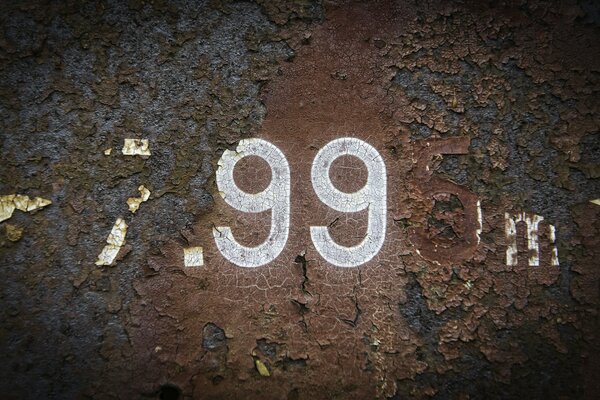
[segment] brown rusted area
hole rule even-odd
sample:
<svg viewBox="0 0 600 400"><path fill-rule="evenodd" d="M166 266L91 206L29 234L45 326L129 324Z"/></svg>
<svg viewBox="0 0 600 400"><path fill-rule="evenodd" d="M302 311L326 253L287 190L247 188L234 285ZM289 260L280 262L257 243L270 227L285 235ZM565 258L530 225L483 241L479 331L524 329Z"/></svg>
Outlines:
<svg viewBox="0 0 600 400"><path fill-rule="evenodd" d="M586 323L575 322L581 327L585 340L590 343L590 348L583 362L585 368L591 372L585 376L585 383L590 393L600 393L600 384L596 377L600 371L600 360L597 356L600 352L600 343L597 338L600 327L600 320L598 316L598 304L600 300L598 293L600 285L600 271L598 267L598 250L600 246L600 206L588 203L578 205L573 211L576 222L580 230L573 243L577 253L577 264L573 269L576 274L571 282L570 289L574 297L581 306L585 308L585 312L590 320Z"/></svg>
<svg viewBox="0 0 600 400"><path fill-rule="evenodd" d="M421 196L425 199L438 200L441 196L450 194L456 196L462 207L460 212L445 212L443 218L449 221L452 225L452 230L463 243L453 240L444 242L436 238L441 233L433 229L420 228L412 230L410 234L411 239L421 256L436 263L455 264L469 260L473 255L478 244L478 238L477 233L480 229L478 217L478 199L476 194L450 181L441 179L432 175L434 168L432 164L434 157L440 157L445 154L468 154L470 141L468 137L454 137L441 139L428 139L417 142L414 152L417 158L414 175L415 185L419 188Z"/></svg>
<svg viewBox="0 0 600 400"><path fill-rule="evenodd" d="M207 396L278 398L287 396L363 398L399 396L429 397L443 390L418 376L451 376L477 373L465 366L465 354L479 354L481 367L489 372L489 378L502 384L515 383L514 369L531 367L526 343L542 341L561 354L568 351L559 331L563 325L579 323L570 306L549 294L559 281L560 268L550 266L548 237L540 231L541 267L529 267L522 223L518 225L520 257L516 268L505 264L504 212L519 209L510 193L475 191L433 174L440 164L430 162L442 154L460 154L462 162L483 157L479 150L467 155L470 140L477 135L477 122L468 120L454 127L440 114L391 83L398 68L427 68L453 74L467 53L476 64L489 59L484 44L443 46L437 35L429 39L437 44L419 41L411 29L439 29L436 20L419 20L408 6L381 2L375 5L356 5L329 8L326 22L313 30L308 41L298 46L295 61L282 67L282 75L268 85L264 93L268 113L258 136L278 146L288 158L292 176L290 237L283 253L272 264L254 269L238 268L223 260L212 242L210 228L217 224L233 227L236 239L244 243L260 244L268 232L269 214L247 215L234 211L217 197L214 208L200 219L189 233L190 240L205 247L206 268L185 271L181 264L181 247L174 243L155 262L161 277L135 283L140 298L158 299L159 309L134 308L132 312L148 325L164 313L177 322L180 332L177 354L185 354L152 366L185 365L179 373L170 372L169 379ZM384 158L388 171L388 230L385 245L375 259L358 268L339 268L328 264L313 250L308 227L326 224L340 245L358 244L366 228L366 212L341 215L320 203L311 187L310 168L317 151L331 140L344 136L358 137L374 145ZM202 363L202 353L196 346L200 326L211 321L224 329L229 338L226 368L218 373L195 374L194 362ZM443 242L423 234L408 236L431 215L434 201L448 200L450 194L459 198L463 210L438 215L453 223L458 235ZM476 101L485 104L492 95L497 103L512 101L501 78L481 77L474 88ZM488 152L494 163L491 170L472 165L469 170L493 186L493 168L507 168L507 152L501 139L492 139ZM166 320L151 337L144 328L131 332L134 345L139 353L146 353L176 326ZM453 112L463 113L466 94L441 80L430 84ZM331 169L334 182L340 190L351 191L360 186L342 160ZM411 141L408 123L416 118L434 131L432 139ZM409 46L442 46L442 59L427 53L414 59L407 58ZM483 240L478 247L475 236L477 199L484 201ZM517 340L498 338L498 331L524 335ZM256 359L266 366L270 376L261 376L255 365ZM424 307L431 316L412 317L417 307ZM174 294L166 298L161 295L165 290ZM421 296L424 306L414 306ZM457 11L460 18L472 18ZM429 323L438 328L422 328Z"/></svg>
<svg viewBox="0 0 600 400"><path fill-rule="evenodd" d="M262 159L256 156L248 156L240 160L236 165L233 176L236 184L240 189L248 193L259 193L267 188L271 180L271 170L268 164Z"/></svg>
<svg viewBox="0 0 600 400"><path fill-rule="evenodd" d="M2 190L51 197L54 206L33 215L15 215L14 225L24 228L20 241L0 236L0 254L4 264L2 348L8 356L3 391L14 398L167 398L166 392L184 398L314 399L325 398L596 398L598 394L598 221L600 207L588 201L598 197L598 25L586 2L475 3L386 1L364 2L211 2L207 5L131 1L124 5L96 3L71 11L69 6L27 4L6 8L17 22L4 21L7 38L0 39L1 71L9 76L0 92L5 119L2 141L5 151ZM311 185L311 166L317 152L330 141L343 136L357 137L376 147L387 167L387 231L385 243L375 258L358 268L340 268L323 261L311 243L309 226L326 226L337 243L349 246L359 243L366 229L367 212L338 213L320 202ZM224 260L214 244L212 227L231 226L236 240L250 247L263 242L270 229L270 211L249 215L230 208L219 194L213 177L220 155L248 136L266 139L283 151L291 167L291 224L286 247L273 263L257 268L240 268ZM125 201L143 183L153 194L129 220L128 237L114 268L97 268L93 263L115 218L128 211ZM528 251L526 223L517 223L517 264L507 266L505 217L524 213L541 215L538 254ZM240 188L254 194L267 187L272 174L262 160L250 156L237 164L233 178ZM353 193L368 180L364 165L353 157L341 157L329 173L336 188ZM152 152L151 158L117 158L123 137L148 135ZM205 265L187 269L183 264L183 248L202 246ZM556 226L560 267L551 265L550 225ZM476 240L478 199L484 212L480 243ZM540 266L528 265L537 254Z"/></svg>

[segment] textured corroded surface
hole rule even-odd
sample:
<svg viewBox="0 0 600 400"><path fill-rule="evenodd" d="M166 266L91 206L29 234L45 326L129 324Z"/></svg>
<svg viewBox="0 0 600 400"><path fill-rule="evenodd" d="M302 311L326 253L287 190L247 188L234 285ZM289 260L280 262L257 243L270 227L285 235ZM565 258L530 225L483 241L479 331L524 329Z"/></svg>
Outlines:
<svg viewBox="0 0 600 400"><path fill-rule="evenodd" d="M1 5L0 68L1 145L0 196L18 193L52 200L52 204L34 213L16 213L0 226L0 258L2 266L0 348L6 359L1 368L2 393L9 398L398 398L595 398L598 394L598 339L600 206L589 202L600 197L598 82L600 78L599 9L591 2L518 2L503 4L436 2L220 2L105 1L61 3L26 2ZM340 215L319 202L310 184L310 166L320 147L340 136L356 136L376 147L386 163L388 178L388 225L385 245L374 259L359 268L338 268L323 262L310 242L309 225L327 225L340 244L354 245L366 227L365 214ZM231 225L242 244L258 245L269 232L269 214L243 215L227 206L217 192L214 175L220 155L248 136L265 139L282 149L291 166L291 224L288 244L274 263L255 269L242 269L223 260L212 239L212 225ZM517 266L506 266L505 212L543 215L539 268L527 265L528 251L520 251ZM240 188L253 193L269 185L269 166L256 157L241 161L233 175ZM335 161L330 176L335 185L351 193L367 180L363 164L350 156ZM113 267L94 264L119 216L128 224L126 241ZM149 139L150 156L124 156L121 150L126 138ZM204 247L204 266L184 268L183 248ZM152 193L133 215L126 204L142 184ZM556 225L560 267L551 266L548 224ZM476 201L484 209L481 242L475 247ZM518 248L526 249L523 226L518 226Z"/></svg>

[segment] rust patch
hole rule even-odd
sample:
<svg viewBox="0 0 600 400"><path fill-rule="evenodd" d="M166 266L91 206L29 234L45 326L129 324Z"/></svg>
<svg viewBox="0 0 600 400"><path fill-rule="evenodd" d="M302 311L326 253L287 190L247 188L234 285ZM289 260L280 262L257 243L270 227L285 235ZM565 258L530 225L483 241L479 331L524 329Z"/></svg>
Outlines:
<svg viewBox="0 0 600 400"><path fill-rule="evenodd" d="M465 57L480 65L490 59L484 43L442 45L441 36L432 36L425 45L416 38L423 26L441 27L449 14L472 20L456 9L440 11L438 19L425 19L410 7L383 3L329 8L327 20L310 34L310 39L298 44L295 61L282 67L281 76L266 87L264 97L268 114L257 137L278 146L287 159L291 172L289 239L275 261L258 268L239 268L224 260L211 239L213 226L231 226L237 241L249 247L263 242L269 233L269 211L256 214L238 213L217 196L214 207L196 222L187 239L206 247L206 268L199 270L181 270L179 245L173 242L155 262L161 270L160 281L135 283L140 297L156 299L165 284L181 293L161 301L161 310L180 322L185 338L178 342L191 363L198 351L191 348L198 326L212 320L231 334L226 370L219 373L223 380L215 386L216 375L193 376L192 391L213 396L326 397L382 398L409 393L417 397L434 396L441 386L431 387L435 375L456 379L456 374L488 373L499 385L514 382L513 370L532 365L526 343L542 340L561 354L568 351L559 327L575 322L569 307L553 297L548 289L557 287L561 269L550 266L550 237L540 233L540 268L528 267L524 227L518 224L519 262L515 267L505 265L504 213L518 208L492 171L509 169L506 133L497 128L487 150L471 143L479 139L476 119L452 123L452 116L465 113L471 95L478 104L512 102L509 85L500 77L475 77L473 95L437 77L430 83L432 105L397 84L418 69L452 75L457 74ZM340 213L320 202L311 184L311 166L319 150L339 137L355 137L372 145L383 157L387 170L386 240L376 257L357 268L337 268L321 258L312 243L309 226L325 226L337 244L350 247L360 242L367 229L367 212ZM369 180L362 162L347 156L335 160L328 174L335 187L345 193L359 190ZM265 164L248 160L234 172L237 184L252 194L267 186ZM469 167L468 172L490 185L499 185L492 193L477 185L457 184L442 170L447 156ZM525 333L520 342L496 335L504 330ZM134 340L141 352L151 340L140 330ZM414 125L430 130L431 137L418 140L414 136ZM191 368L174 376L184 383L192 372ZM483 169L476 163L489 156L492 164ZM143 320L155 321L157 311L151 311ZM482 370L465 363L473 356ZM483 217L478 214L479 201L483 202Z"/></svg>
<svg viewBox="0 0 600 400"><path fill-rule="evenodd" d="M10 222L26 234L0 237L4 273L1 344L6 355L4 392L16 397L165 398L499 398L598 398L598 206L589 200L598 199L598 20L588 2L524 2L517 4L389 1L361 2L212 2L204 8L182 3L132 1L72 4L2 5L4 36L0 41L2 126L5 167L0 171L2 192L51 196L55 205L35 214L15 213ZM272 234L272 211L238 212L216 186L222 154L232 155L251 137L274 144L289 164L289 219L286 244L273 260L255 268L237 266L225 259L213 238L226 226L241 246L257 246ZM329 181L344 194L365 191L370 206L346 213L327 205L314 188L313 165L321 150L340 137L359 138L366 161L347 155L336 159L317 183ZM361 266L328 262L312 241L311 227L324 227L339 246L357 246L366 236L376 203L383 207L385 240ZM283 162L268 165L261 157L249 156L236 163L230 182L268 203L271 182L277 181L277 196L288 193ZM128 215L127 242L114 257L120 268L98 268L93 262L117 216ZM153 192L136 215L127 213L126 200L143 183ZM122 157L119 150L127 137L147 137L130 151L143 157Z"/></svg>

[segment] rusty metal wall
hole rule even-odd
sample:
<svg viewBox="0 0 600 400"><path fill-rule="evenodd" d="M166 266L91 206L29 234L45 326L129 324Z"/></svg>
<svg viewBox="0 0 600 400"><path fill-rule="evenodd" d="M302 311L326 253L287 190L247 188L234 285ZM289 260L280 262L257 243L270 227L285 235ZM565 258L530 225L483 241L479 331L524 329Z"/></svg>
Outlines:
<svg viewBox="0 0 600 400"><path fill-rule="evenodd" d="M598 306L600 302L600 151L598 101L600 73L600 8L592 1L443 2L439 1L131 1L1 2L0 7L0 177L1 353L0 392L7 399L236 399L381 399L598 398L600 377ZM260 245L271 230L270 212L246 214L231 207L215 176L224 158L250 137L276 145L290 165L288 238L282 251L265 265L247 269L227 260L214 242L221 226L231 226L236 239L248 247ZM326 260L311 241L309 226L325 226L340 245L353 247L371 226L366 211L339 213L319 200L311 168L320 148L344 136L372 146L387 168L377 185L360 160L346 155L333 162L328 175L341 192L354 192L366 184L384 190L386 239L373 257L354 267L339 267ZM240 161L231 177L243 191L256 193L276 178L271 167L257 156ZM147 139L149 149L128 155L125 139ZM184 252L201 247L203 263L191 266ZM109 234L117 220L127 225L124 242ZM119 254L103 263L97 260L106 245ZM506 254L515 244L519 255Z"/></svg>

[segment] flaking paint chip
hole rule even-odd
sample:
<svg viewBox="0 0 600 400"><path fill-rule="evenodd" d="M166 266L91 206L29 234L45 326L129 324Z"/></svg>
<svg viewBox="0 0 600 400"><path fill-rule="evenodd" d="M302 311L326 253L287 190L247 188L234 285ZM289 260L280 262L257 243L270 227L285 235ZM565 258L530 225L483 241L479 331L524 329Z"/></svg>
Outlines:
<svg viewBox="0 0 600 400"><path fill-rule="evenodd" d="M98 255L98 259L95 264L100 266L103 265L111 265L114 261L119 251L125 242L125 238L128 226L122 218L118 218L115 223L106 241L107 243L100 254Z"/></svg>
<svg viewBox="0 0 600 400"><path fill-rule="evenodd" d="M104 155L109 156L111 154L112 150L112 148L109 148L104 151Z"/></svg>
<svg viewBox="0 0 600 400"><path fill-rule="evenodd" d="M22 237L23 232L23 228L10 224L7 223L5 227L6 231L6 236L9 241L15 242L19 241Z"/></svg>
<svg viewBox="0 0 600 400"><path fill-rule="evenodd" d="M141 203L146 201L148 200L151 193L143 184L138 187L138 191L140 192L140 197L132 197L128 198L127 202L129 209L130 212L134 213L138 210Z"/></svg>
<svg viewBox="0 0 600 400"><path fill-rule="evenodd" d="M590 200L591 203L598 205L600 205L600 198L598 199Z"/></svg>
<svg viewBox="0 0 600 400"><path fill-rule="evenodd" d="M11 218L15 209L26 212L30 212L47 206L53 203L49 200L38 197L31 199L27 196L23 195L13 194L11 195L0 196L0 222Z"/></svg>
<svg viewBox="0 0 600 400"><path fill-rule="evenodd" d="M199 267L204 265L203 258L203 247L190 247L188 248L184 248L184 267Z"/></svg>
<svg viewBox="0 0 600 400"><path fill-rule="evenodd" d="M270 373L268 369L264 363L260 360L259 359L255 359L255 365L257 370L261 376L269 377L270 375Z"/></svg>
<svg viewBox="0 0 600 400"><path fill-rule="evenodd" d="M151 154L149 147L149 143L148 139L124 139L124 145L122 151L123 155L137 156L135 155L144 156L150 156Z"/></svg>

